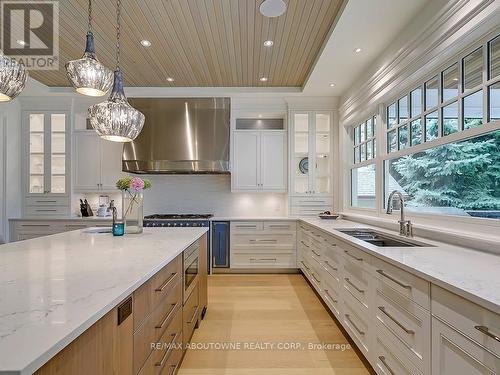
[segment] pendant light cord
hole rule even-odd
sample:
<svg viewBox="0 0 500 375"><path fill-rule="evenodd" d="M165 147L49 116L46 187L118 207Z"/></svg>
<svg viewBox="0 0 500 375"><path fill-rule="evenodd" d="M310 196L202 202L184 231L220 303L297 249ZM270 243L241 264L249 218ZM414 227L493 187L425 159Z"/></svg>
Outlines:
<svg viewBox="0 0 500 375"><path fill-rule="evenodd" d="M92 34L93 33L92 26L92 0L89 0L88 5L88 33Z"/></svg>
<svg viewBox="0 0 500 375"><path fill-rule="evenodd" d="M121 0L117 0L117 19L116 40L116 70L120 72L120 38L121 32L120 28L121 24L120 25L121 7Z"/></svg>

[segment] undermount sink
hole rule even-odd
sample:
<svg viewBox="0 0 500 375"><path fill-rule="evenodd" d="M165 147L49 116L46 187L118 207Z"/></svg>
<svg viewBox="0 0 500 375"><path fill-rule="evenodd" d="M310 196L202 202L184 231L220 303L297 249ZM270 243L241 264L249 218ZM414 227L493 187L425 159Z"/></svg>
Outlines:
<svg viewBox="0 0 500 375"><path fill-rule="evenodd" d="M400 239L386 234L380 233L371 229L365 229L362 228L358 229L339 229L339 231L343 233L361 240L371 244L378 247L432 247L434 246L408 239Z"/></svg>

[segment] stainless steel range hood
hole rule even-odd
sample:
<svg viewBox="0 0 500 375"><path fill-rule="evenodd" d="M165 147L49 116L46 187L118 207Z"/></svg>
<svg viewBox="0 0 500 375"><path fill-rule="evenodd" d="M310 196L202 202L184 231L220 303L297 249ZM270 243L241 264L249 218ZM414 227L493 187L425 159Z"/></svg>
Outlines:
<svg viewBox="0 0 500 375"><path fill-rule="evenodd" d="M140 135L132 142L125 144L123 155L123 171L132 173L151 174L214 174L229 173L230 106L230 98L130 98L129 103L143 113L146 118L144 127Z"/></svg>

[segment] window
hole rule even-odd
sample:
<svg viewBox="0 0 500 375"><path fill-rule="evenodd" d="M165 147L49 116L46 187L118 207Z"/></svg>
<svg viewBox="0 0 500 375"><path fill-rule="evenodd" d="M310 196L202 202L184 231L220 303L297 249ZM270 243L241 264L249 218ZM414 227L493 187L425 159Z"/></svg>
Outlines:
<svg viewBox="0 0 500 375"><path fill-rule="evenodd" d="M376 142L375 138L376 118L377 117L373 116L361 124L355 127L352 132L352 136L354 148L354 156L353 158L354 164L368 160L374 159L375 155Z"/></svg>
<svg viewBox="0 0 500 375"><path fill-rule="evenodd" d="M489 87L489 121L496 121L500 120L500 82L497 83Z"/></svg>
<svg viewBox="0 0 500 375"><path fill-rule="evenodd" d="M489 72L488 76L490 80L500 76L500 36L496 37L496 38L489 42Z"/></svg>
<svg viewBox="0 0 500 375"><path fill-rule="evenodd" d="M437 106L438 104L438 97L439 83L438 76L436 76L431 79L425 83L425 104L426 102L425 109L427 110L431 109Z"/></svg>
<svg viewBox="0 0 500 375"><path fill-rule="evenodd" d="M475 88L482 83L483 61L483 52L481 47L470 54L463 59L463 69L464 73L463 76L464 90L471 89Z"/></svg>
<svg viewBox="0 0 500 375"><path fill-rule="evenodd" d="M500 130L477 137L432 148L425 151L385 161L385 200L391 191L396 190L403 192L409 209L416 212L500 219Z"/></svg>
<svg viewBox="0 0 500 375"><path fill-rule="evenodd" d="M500 119L500 35L453 62L440 72L409 92L387 107L388 128L387 133L387 152L390 153L407 149L435 139L482 126ZM489 80L486 80L483 73L486 60ZM487 99L487 106L483 105Z"/></svg>
<svg viewBox="0 0 500 375"><path fill-rule="evenodd" d="M458 96L459 76L458 68L458 64L456 63L450 67L443 72L442 75L443 86L442 93L442 101L444 102Z"/></svg>
<svg viewBox="0 0 500 375"><path fill-rule="evenodd" d="M443 111L442 117L443 127L442 131L444 136L449 135L458 131L458 102L454 102L443 108L442 113Z"/></svg>
<svg viewBox="0 0 500 375"><path fill-rule="evenodd" d="M375 179L375 165L373 160L376 156L376 137L375 137L377 122L377 116L372 116L364 122L357 126L352 131L353 147L354 151L353 164L351 171L351 206L361 208L376 208ZM357 166L358 162L366 164L371 161L372 164ZM394 105L394 111L397 109Z"/></svg>
<svg viewBox="0 0 500 375"><path fill-rule="evenodd" d="M371 164L366 166L352 169L351 174L351 189L352 193L351 200L351 204L353 207L364 208L376 208L376 186L375 182L376 180L375 165Z"/></svg>
<svg viewBox="0 0 500 375"><path fill-rule="evenodd" d="M483 124L483 91L481 90L477 92L468 96L463 99L463 121L464 129L468 129L477 127Z"/></svg>
<svg viewBox="0 0 500 375"><path fill-rule="evenodd" d="M414 117L420 115L422 110L421 102L422 98L422 90L421 88L417 88L410 93L411 103L411 117Z"/></svg>

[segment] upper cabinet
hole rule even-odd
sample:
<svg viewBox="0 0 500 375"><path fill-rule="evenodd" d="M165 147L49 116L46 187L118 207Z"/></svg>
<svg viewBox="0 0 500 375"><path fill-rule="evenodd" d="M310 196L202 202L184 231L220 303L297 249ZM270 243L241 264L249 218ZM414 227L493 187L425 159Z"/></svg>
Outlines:
<svg viewBox="0 0 500 375"><path fill-rule="evenodd" d="M26 216L36 216L40 215L55 216L67 214L69 209L70 181L69 175L70 157L70 127L69 112L63 111L23 111L23 148L23 182L26 198L23 210Z"/></svg>
<svg viewBox="0 0 500 375"><path fill-rule="evenodd" d="M328 196L332 195L332 130L331 132L332 116L331 112L316 112L308 111L303 112L293 111L291 114L291 129L290 133L291 139L291 185L290 187L291 195L298 196Z"/></svg>
<svg viewBox="0 0 500 375"><path fill-rule="evenodd" d="M276 124L279 122L273 120L243 119L246 121L240 123L238 119L236 129L233 133L233 138L232 179L232 192L238 192L249 191L286 192L286 134L284 130L283 121L281 120L281 130ZM268 126L274 129L278 128L278 130L254 130L260 127Z"/></svg>
<svg viewBox="0 0 500 375"><path fill-rule="evenodd" d="M77 131L74 135L74 148L75 152L74 175L74 190L80 192L112 191L116 190L116 181L125 175L122 171L122 162L123 144L120 143L103 140L93 131Z"/></svg>

